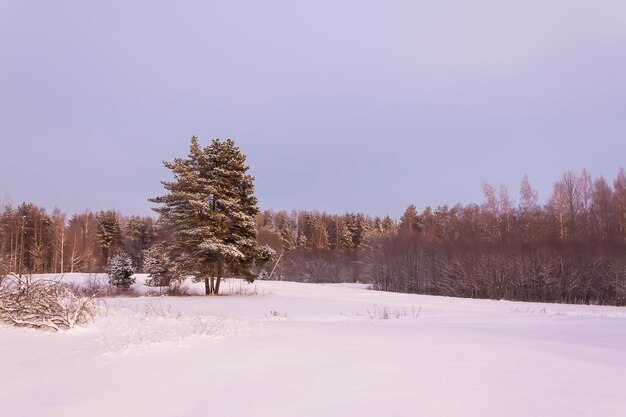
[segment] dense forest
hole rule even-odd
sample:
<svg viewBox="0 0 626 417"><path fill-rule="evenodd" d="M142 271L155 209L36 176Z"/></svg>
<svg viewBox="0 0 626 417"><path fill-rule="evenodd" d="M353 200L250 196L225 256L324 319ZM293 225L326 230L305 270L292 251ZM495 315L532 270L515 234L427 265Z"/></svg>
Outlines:
<svg viewBox="0 0 626 417"><path fill-rule="evenodd" d="M483 184L484 201L480 204L428 207L421 211L410 205L399 219L372 217L362 213L331 214L314 211L262 211L256 217L257 241L276 250L275 258L261 270L255 271L263 278L318 282L354 281L371 282L379 290L454 296L535 301L626 305L626 173L622 168L615 179L593 178L586 170L578 174L567 172L554 184L553 193L544 204L525 176L515 200L506 188ZM125 216L114 211L86 212L69 216L56 209L49 213L31 202L16 206L5 202L0 209L0 264L8 271L18 271L20 247L24 235L24 270L30 273L102 272L112 255L122 250L130 255L138 272L142 271L144 251L165 238L159 219L145 216Z"/></svg>

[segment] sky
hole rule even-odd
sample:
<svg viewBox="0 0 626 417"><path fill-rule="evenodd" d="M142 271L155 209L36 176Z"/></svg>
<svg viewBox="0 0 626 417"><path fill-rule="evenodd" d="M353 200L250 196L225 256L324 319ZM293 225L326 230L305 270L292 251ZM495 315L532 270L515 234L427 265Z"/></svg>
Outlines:
<svg viewBox="0 0 626 417"><path fill-rule="evenodd" d="M248 156L261 209L306 209L399 216L410 203L419 207L483 201L481 182L506 185L515 199L525 172L545 202L554 183L564 171L587 171L613 179L626 162L626 3L622 0L546 0L274 1L49 1L0 0L0 195L16 204L26 201L72 213L86 210L116 209L125 214L151 214L148 199L164 192L160 182L171 177L161 161L186 156L192 134L206 145L214 138L232 138Z"/></svg>

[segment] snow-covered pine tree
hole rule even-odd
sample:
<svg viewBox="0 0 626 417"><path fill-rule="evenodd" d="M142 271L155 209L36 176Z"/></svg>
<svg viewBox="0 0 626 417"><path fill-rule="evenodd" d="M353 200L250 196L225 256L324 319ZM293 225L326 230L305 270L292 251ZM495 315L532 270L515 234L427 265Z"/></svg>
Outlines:
<svg viewBox="0 0 626 417"><path fill-rule="evenodd" d="M404 232L417 233L421 232L423 227L423 220L417 211L416 207L413 205L409 205L400 219L399 229Z"/></svg>
<svg viewBox="0 0 626 417"><path fill-rule="evenodd" d="M251 281L255 278L250 269L255 261L260 262L268 260L268 250L257 247L254 217L258 212L257 201L254 195L254 177L247 174L249 168L245 163L246 157L230 138L224 142L217 138L207 147L201 147L195 135L191 140L190 151L187 159L177 158L172 162L163 162L174 174L174 182L163 181L167 194L149 200L164 206L153 209L160 214L163 226L170 232L171 239L165 243L171 259L175 259L175 271L180 274L190 274L204 280L206 294L218 294L221 280L226 271L243 275Z"/></svg>
<svg viewBox="0 0 626 417"><path fill-rule="evenodd" d="M366 237L370 229L367 218L361 213L346 213L344 216L344 222L349 231L352 239L353 247L359 248Z"/></svg>
<svg viewBox="0 0 626 417"><path fill-rule="evenodd" d="M353 248L353 238L352 234L350 230L347 226L344 221L340 221L342 222L338 222L338 231L337 231L339 238L339 248L344 249L349 249Z"/></svg>
<svg viewBox="0 0 626 417"><path fill-rule="evenodd" d="M274 220L275 229L279 234L282 245L282 250L285 252L293 250L296 246L296 231L297 229L295 221L289 217L287 213L283 211L276 213Z"/></svg>
<svg viewBox="0 0 626 417"><path fill-rule="evenodd" d="M133 276L134 271L131 258L126 252L121 252L110 258L110 259L106 269L109 276L110 283L115 286L123 288L128 288L135 282L135 278Z"/></svg>
<svg viewBox="0 0 626 417"><path fill-rule="evenodd" d="M172 277L172 266L168 254L166 246L162 243L151 246L150 248L143 251L143 268L144 272L148 273L150 278L146 281L146 285L157 286L168 286Z"/></svg>

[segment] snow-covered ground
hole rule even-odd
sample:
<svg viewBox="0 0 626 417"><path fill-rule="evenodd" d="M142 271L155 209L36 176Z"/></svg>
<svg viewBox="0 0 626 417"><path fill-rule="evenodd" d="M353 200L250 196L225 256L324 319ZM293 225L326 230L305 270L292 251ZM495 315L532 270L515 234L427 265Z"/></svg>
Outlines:
<svg viewBox="0 0 626 417"><path fill-rule="evenodd" d="M88 326L57 333L11 328L0 324L0 415L5 417L144 416L348 416L551 416L626 416L626 308L582 306L463 299L375 292L362 285L326 285L260 281L250 285L237 281L225 282L223 296L105 298L102 313ZM90 278L76 273L62 278L80 283ZM201 285L192 285L192 291L201 291ZM148 288L137 285L142 293Z"/></svg>

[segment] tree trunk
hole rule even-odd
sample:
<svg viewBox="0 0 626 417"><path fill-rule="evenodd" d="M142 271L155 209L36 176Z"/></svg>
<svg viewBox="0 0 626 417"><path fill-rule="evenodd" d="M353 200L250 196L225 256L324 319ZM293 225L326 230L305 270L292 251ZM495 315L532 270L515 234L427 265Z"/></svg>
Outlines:
<svg viewBox="0 0 626 417"><path fill-rule="evenodd" d="M209 282L209 277L205 277L205 293L206 295L210 295L212 291L211 292L210 280Z"/></svg>
<svg viewBox="0 0 626 417"><path fill-rule="evenodd" d="M214 292L215 295L218 295L219 291L220 283L221 283L221 279L223 272L222 262L220 261L218 261L217 272L216 282Z"/></svg>
<svg viewBox="0 0 626 417"><path fill-rule="evenodd" d="M64 275L64 256L65 236L65 229L63 225L63 229L61 231L61 236L60 255L60 273Z"/></svg>

